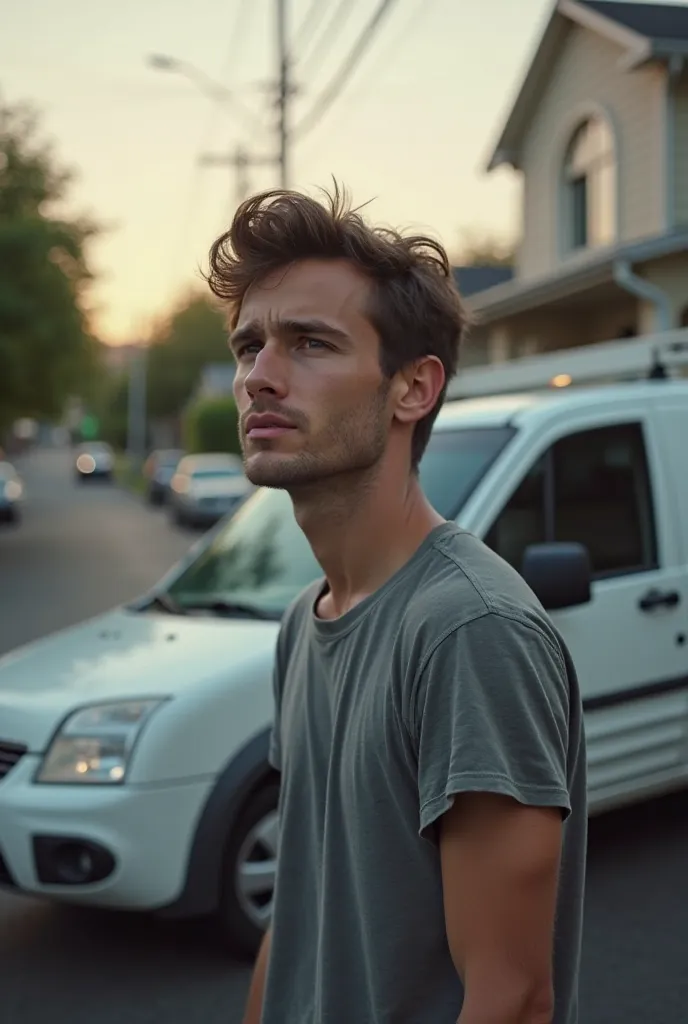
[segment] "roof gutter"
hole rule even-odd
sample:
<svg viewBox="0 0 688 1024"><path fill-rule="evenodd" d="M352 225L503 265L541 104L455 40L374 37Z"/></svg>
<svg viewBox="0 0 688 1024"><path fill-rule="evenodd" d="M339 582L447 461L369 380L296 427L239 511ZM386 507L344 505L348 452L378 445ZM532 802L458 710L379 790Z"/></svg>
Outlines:
<svg viewBox="0 0 688 1024"><path fill-rule="evenodd" d="M656 312L656 326L655 334L671 330L673 325L673 312L671 302L667 294L657 286L634 273L631 264L628 260L616 260L612 268L614 281L620 287L635 296L653 304Z"/></svg>

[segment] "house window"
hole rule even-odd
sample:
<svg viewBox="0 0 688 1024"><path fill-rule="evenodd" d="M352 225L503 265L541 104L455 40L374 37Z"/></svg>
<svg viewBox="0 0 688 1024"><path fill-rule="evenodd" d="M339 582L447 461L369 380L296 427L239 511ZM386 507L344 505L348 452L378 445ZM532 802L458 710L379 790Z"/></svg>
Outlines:
<svg viewBox="0 0 688 1024"><path fill-rule="evenodd" d="M602 117L594 117L580 125L573 136L566 154L565 167L565 183L569 248L574 249L600 246L612 243L616 235L616 177L617 173L613 135L609 125Z"/></svg>

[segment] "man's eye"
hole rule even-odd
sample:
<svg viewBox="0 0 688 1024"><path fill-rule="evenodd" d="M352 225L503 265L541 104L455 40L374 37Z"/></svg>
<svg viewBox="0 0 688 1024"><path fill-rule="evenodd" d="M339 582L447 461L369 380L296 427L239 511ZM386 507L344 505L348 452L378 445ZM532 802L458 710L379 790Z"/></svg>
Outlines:
<svg viewBox="0 0 688 1024"><path fill-rule="evenodd" d="M237 358L241 358L248 355L255 355L260 349L260 342L247 342L238 348L237 353Z"/></svg>
<svg viewBox="0 0 688 1024"><path fill-rule="evenodd" d="M327 344L320 339L307 336L305 336L300 339L302 345L310 349L315 348L326 348Z"/></svg>

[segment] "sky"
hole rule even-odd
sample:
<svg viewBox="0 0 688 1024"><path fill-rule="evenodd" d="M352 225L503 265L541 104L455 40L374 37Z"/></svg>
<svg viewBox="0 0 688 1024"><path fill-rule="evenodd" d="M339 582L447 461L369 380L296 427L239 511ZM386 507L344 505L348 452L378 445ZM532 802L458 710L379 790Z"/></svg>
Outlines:
<svg viewBox="0 0 688 1024"><path fill-rule="evenodd" d="M276 76L276 0L24 0L5 12L0 39L0 99L5 102L32 101L42 113L42 124L61 162L76 171L69 207L97 218L105 230L92 249L92 264L99 277L89 298L95 330L113 344L137 342L148 335L154 322L197 283L211 242L227 226L236 201L236 175L229 166L199 167L199 155L228 153L240 143L257 156L275 154L274 115L267 86ZM485 165L551 9L552 0L396 0L358 69L321 121L291 145L291 186L311 191L336 177L348 187L357 203L372 200L367 215L376 221L431 232L453 250L471 233L511 241L518 233L519 181L508 168L485 174ZM291 105L291 120L296 126L334 74L378 4L378 0L349 0L347 20L331 33L327 23L344 0L287 0L288 29L297 92ZM222 84L251 114L242 120L234 103L213 101L183 75L151 69L145 59L154 53L171 55ZM251 191L278 184L274 165L250 169Z"/></svg>

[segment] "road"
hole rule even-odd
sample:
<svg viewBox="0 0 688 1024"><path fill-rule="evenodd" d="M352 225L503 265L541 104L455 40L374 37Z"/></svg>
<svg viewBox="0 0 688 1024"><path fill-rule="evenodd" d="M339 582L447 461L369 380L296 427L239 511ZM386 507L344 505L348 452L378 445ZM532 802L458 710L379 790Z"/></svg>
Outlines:
<svg viewBox="0 0 688 1024"><path fill-rule="evenodd" d="M231 962L202 926L166 923L145 918L55 907L0 893L0 1019L3 1024L166 1024L239 1024L249 973L248 966ZM681 795L591 821L580 1024L684 1024L688 1018L688 911L683 902L688 872L688 795ZM146 509L135 499L109 486L75 487L64 453L38 453L30 458L25 469L28 493L26 522L18 530L0 531L0 651L103 610L144 590L184 553L194 537L168 526L163 514Z"/></svg>

